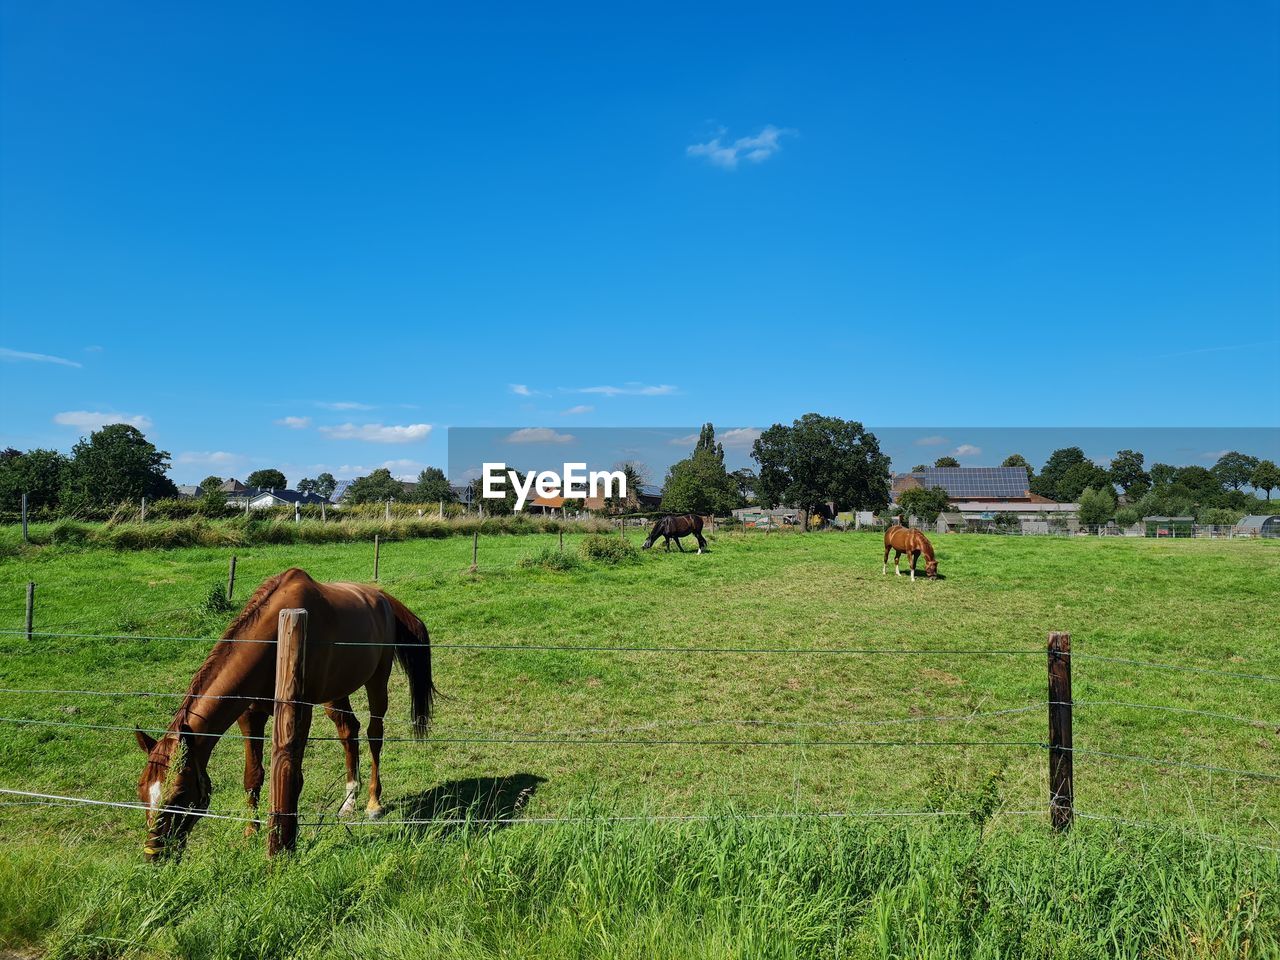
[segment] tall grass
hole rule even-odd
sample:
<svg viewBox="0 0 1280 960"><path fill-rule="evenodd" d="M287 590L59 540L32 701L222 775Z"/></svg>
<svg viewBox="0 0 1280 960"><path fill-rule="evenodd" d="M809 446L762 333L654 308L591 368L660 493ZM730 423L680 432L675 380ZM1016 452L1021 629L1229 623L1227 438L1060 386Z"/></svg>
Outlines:
<svg viewBox="0 0 1280 960"><path fill-rule="evenodd" d="M268 865L257 841L242 841L231 828L177 864L156 868L74 847L50 858L45 849L11 848L0 862L0 944L43 943L50 957L463 958L521 957L726 958L860 957L965 960L1016 958L1223 958L1275 956L1280 948L1280 863L1274 856L1172 836L1133 834L1096 827L1053 838L1040 823L1021 831L964 819L920 825L741 819L730 814L705 822L678 824L584 822L397 835L392 827L328 833L293 857Z"/></svg>
<svg viewBox="0 0 1280 960"><path fill-rule="evenodd" d="M227 547L296 544L317 544L368 541L377 535L386 540L435 539L479 533L486 535L519 535L563 532L588 533L610 530L609 521L590 519L567 520L549 516L520 514L508 516L396 517L390 520L362 515L295 521L290 517L252 515L222 520L195 518L141 522L135 520L110 520L102 524L63 519L48 525L32 526L31 541L35 546L106 547L118 550L175 549L185 547ZM20 530L0 527L0 550L11 556L20 548Z"/></svg>

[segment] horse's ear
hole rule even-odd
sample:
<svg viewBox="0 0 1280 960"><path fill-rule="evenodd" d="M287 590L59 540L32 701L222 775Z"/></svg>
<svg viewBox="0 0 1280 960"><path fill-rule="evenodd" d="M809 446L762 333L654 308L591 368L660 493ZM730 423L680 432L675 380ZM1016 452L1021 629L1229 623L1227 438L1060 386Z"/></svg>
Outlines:
<svg viewBox="0 0 1280 960"><path fill-rule="evenodd" d="M139 728L135 728L135 738L139 748L148 755L155 746L157 741Z"/></svg>
<svg viewBox="0 0 1280 960"><path fill-rule="evenodd" d="M182 722L178 728L180 742L189 747L194 741L196 736L192 729L186 722Z"/></svg>

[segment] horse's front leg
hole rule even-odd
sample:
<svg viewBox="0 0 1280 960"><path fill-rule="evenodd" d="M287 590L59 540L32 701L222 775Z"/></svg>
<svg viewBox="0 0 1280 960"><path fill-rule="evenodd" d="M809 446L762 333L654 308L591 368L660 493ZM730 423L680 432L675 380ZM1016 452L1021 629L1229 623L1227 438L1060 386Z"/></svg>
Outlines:
<svg viewBox="0 0 1280 960"><path fill-rule="evenodd" d="M245 751L245 764L243 781L247 804L255 819L248 823L244 829L244 835L248 837L256 833L262 823L256 819L261 790L265 777L265 772L263 764L264 735L267 713L252 707L239 717L238 724L244 739Z"/></svg>
<svg viewBox="0 0 1280 960"><path fill-rule="evenodd" d="M707 544L705 539L700 531L694 530L693 534L698 542L698 548L697 553L702 554L707 548Z"/></svg>
<svg viewBox="0 0 1280 960"><path fill-rule="evenodd" d="M677 546L680 552L686 552L683 548L680 535L674 538Z"/></svg>
<svg viewBox="0 0 1280 960"><path fill-rule="evenodd" d="M920 555L920 551L912 551L910 555L910 578L912 582L914 582L916 571L917 562Z"/></svg>
<svg viewBox="0 0 1280 960"><path fill-rule="evenodd" d="M664 552L670 552L670 548L672 539L671 537L664 534Z"/></svg>
<svg viewBox="0 0 1280 960"><path fill-rule="evenodd" d="M344 751L346 776L344 801L339 811L339 816L348 816L354 812L356 795L359 787L359 737L360 724L351 707L349 698L344 697L335 700L325 705L325 712L333 723Z"/></svg>

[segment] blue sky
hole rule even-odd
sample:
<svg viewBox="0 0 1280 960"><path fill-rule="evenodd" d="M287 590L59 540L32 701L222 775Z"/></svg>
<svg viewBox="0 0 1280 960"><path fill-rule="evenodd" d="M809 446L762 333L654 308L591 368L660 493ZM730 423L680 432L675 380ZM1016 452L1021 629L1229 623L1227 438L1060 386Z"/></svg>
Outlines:
<svg viewBox="0 0 1280 960"><path fill-rule="evenodd" d="M895 5L795 10L770 6L486 8L484 17L405 6L292 6L2 2L0 62L0 445L68 447L106 414L132 419L173 456L179 481L281 465L292 480L327 469L344 477L387 463L399 474L446 462L447 426L592 427L715 423L763 426L814 410L882 427L950 423L1002 426L1274 426L1280 422L1280 16L1274 4Z"/></svg>

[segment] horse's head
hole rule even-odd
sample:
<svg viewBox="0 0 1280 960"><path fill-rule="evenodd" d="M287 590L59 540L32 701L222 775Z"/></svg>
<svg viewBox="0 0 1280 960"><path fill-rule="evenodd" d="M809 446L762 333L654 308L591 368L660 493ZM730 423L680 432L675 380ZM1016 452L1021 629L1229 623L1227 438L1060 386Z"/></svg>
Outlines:
<svg viewBox="0 0 1280 960"><path fill-rule="evenodd" d="M936 559L931 558L926 560L926 574L929 579L933 580L937 580L937 572L938 564Z"/></svg>
<svg viewBox="0 0 1280 960"><path fill-rule="evenodd" d="M643 544L641 549L650 549L659 536L663 535L668 518L660 518L653 526L647 538Z"/></svg>
<svg viewBox="0 0 1280 960"><path fill-rule="evenodd" d="M192 750L196 736L184 722L176 732L168 732L158 741L140 730L134 730L138 745L148 757L138 784L138 797L147 808L148 838L143 848L147 861L153 862L172 854L180 853L192 828L208 808L212 788L200 750Z"/></svg>

